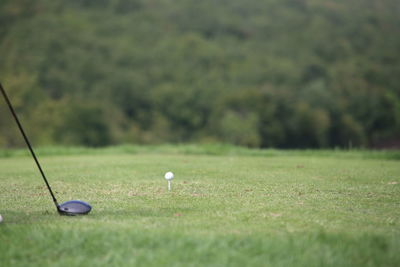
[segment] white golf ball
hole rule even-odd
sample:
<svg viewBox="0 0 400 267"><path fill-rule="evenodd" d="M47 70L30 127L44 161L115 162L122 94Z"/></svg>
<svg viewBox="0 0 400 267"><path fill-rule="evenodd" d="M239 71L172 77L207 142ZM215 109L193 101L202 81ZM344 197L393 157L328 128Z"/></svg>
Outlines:
<svg viewBox="0 0 400 267"><path fill-rule="evenodd" d="M1 214L0 215L0 224L3 220L3 218Z"/></svg>
<svg viewBox="0 0 400 267"><path fill-rule="evenodd" d="M170 180L172 180L174 178L174 174L171 172L167 172L165 175L165 179Z"/></svg>

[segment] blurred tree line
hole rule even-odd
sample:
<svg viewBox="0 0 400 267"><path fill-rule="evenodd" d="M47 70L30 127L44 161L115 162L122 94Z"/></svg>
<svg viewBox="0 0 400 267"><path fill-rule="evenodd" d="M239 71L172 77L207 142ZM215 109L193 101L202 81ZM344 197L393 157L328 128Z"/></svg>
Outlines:
<svg viewBox="0 0 400 267"><path fill-rule="evenodd" d="M0 80L7 89L22 120L35 144L55 144L99 146L119 143L208 142L223 142L252 147L278 147L282 148L361 147L373 146L385 140L400 138L400 5L398 0L200 0L1 0L0 5ZM0 147L19 146L23 142L2 100L0 103Z"/></svg>

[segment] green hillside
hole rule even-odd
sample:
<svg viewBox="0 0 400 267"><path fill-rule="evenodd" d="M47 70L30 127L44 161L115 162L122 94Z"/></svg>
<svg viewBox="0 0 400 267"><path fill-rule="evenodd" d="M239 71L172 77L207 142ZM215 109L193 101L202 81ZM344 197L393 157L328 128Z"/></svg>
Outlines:
<svg viewBox="0 0 400 267"><path fill-rule="evenodd" d="M218 0L150 0L98 0L64 1L42 0L1 0L0 5L0 80L8 91L35 144L44 145L54 144L100 146L121 143L144 143L221 142L253 147L303 148L308 147L371 147L400 138L400 17L398 0L349 0L327 1L305 0ZM16 137L17 131L2 101L0 101L0 147L21 146L22 140Z"/></svg>

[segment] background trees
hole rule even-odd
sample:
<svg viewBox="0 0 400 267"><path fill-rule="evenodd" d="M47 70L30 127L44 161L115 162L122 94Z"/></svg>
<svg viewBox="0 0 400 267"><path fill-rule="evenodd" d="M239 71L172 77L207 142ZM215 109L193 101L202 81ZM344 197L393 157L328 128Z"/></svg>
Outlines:
<svg viewBox="0 0 400 267"><path fill-rule="evenodd" d="M124 142L145 143L176 142L225 142L254 147L325 147L370 146L385 140L400 138L400 20L397 1L350 0L328 1L298 0L247 0L214 1L176 0L107 0L95 1L5 0L0 2L0 75L36 144L69 144L99 146ZM0 146L18 146L21 141L15 138L15 129L4 106L0 105Z"/></svg>

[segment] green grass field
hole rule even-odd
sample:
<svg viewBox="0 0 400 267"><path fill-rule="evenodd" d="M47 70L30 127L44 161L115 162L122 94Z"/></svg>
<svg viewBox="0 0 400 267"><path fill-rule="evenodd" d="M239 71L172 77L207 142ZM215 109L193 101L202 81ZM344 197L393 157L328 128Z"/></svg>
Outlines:
<svg viewBox="0 0 400 267"><path fill-rule="evenodd" d="M47 148L38 150L41 162L60 202L73 199L87 200L94 208L88 216L74 217L59 216L32 160L24 150L0 151L0 212L5 219L0 225L0 266L218 266L399 266L400 258L400 152L337 151L307 151L251 150L222 146L181 146L135 147L124 146L104 149L64 148ZM167 184L163 177L165 171L174 171L173 192L167 192Z"/></svg>

